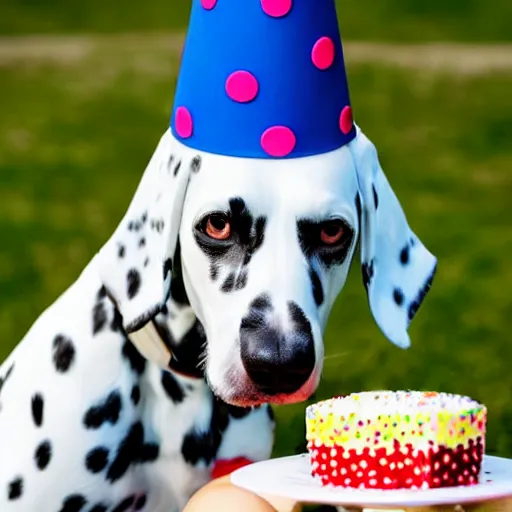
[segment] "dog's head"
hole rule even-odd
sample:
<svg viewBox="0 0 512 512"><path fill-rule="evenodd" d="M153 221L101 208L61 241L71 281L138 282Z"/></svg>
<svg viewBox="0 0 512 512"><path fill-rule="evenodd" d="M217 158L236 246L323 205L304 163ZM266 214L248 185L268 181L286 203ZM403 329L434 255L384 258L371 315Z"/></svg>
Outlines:
<svg viewBox="0 0 512 512"><path fill-rule="evenodd" d="M150 163L124 220L99 255L99 267L104 283L118 305L128 333L142 328L162 307L169 297L175 254L179 239L181 273L192 308L205 329L207 340L205 359L206 376L215 393L227 402L240 405L298 402L309 397L318 385L323 363L322 336L333 304L344 285L358 240L360 244L363 279L373 316L386 337L401 348L409 345L407 329L431 284L437 261L409 228L405 215L381 168L375 147L359 129L353 142L333 152L305 158L273 160L235 158L197 152L175 141L169 131L164 135Z"/></svg>

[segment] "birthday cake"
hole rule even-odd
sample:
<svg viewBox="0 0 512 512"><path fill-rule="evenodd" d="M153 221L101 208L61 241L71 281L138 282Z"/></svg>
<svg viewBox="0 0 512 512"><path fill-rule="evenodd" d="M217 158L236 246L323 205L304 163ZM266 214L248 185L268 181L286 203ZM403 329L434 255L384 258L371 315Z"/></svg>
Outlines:
<svg viewBox="0 0 512 512"><path fill-rule="evenodd" d="M352 394L323 401L309 406L306 411L306 434L312 474L325 486L373 489L423 489L477 484L479 480L484 452L487 415L486 407L468 397L444 393L407 391L379 391Z"/></svg>

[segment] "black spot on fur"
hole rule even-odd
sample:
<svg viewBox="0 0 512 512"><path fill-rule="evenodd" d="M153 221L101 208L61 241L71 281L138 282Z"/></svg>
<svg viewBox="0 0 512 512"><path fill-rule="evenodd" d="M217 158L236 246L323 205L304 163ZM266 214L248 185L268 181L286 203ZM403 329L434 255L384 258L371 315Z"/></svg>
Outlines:
<svg viewBox="0 0 512 512"><path fill-rule="evenodd" d="M401 289L395 288L393 292L393 298L395 302L398 306L402 306L404 302L404 295Z"/></svg>
<svg viewBox="0 0 512 512"><path fill-rule="evenodd" d="M115 457L108 469L106 478L109 482L114 483L124 476L132 464L140 464L154 461L158 457L159 451L158 445L151 443L144 443L144 429L141 422L136 422L131 426L126 435L120 443Z"/></svg>
<svg viewBox="0 0 512 512"><path fill-rule="evenodd" d="M93 406L88 409L84 416L83 422L87 429L98 429L105 423L116 424L119 418L122 407L121 393L116 389L110 393L104 400Z"/></svg>
<svg viewBox="0 0 512 512"><path fill-rule="evenodd" d="M129 269L127 276L127 295L129 299L133 299L136 296L140 289L141 283L141 277L139 273L136 269Z"/></svg>
<svg viewBox="0 0 512 512"><path fill-rule="evenodd" d="M320 306L324 300L324 296L322 284L318 274L313 268L310 268L310 276L312 283L312 287L314 299L317 306Z"/></svg>
<svg viewBox="0 0 512 512"><path fill-rule="evenodd" d="M144 261L143 266L146 268L149 264L150 260L149 257L146 257Z"/></svg>
<svg viewBox="0 0 512 512"><path fill-rule="evenodd" d="M132 402L136 407L140 401L141 395L140 388L138 385L134 385L131 392L131 398Z"/></svg>
<svg viewBox="0 0 512 512"><path fill-rule="evenodd" d="M32 398L31 407L32 412L32 416L34 423L37 427L41 427L43 422L44 401L43 397L40 393L36 393Z"/></svg>
<svg viewBox="0 0 512 512"><path fill-rule="evenodd" d="M119 245L118 250L118 256L120 259L124 258L126 251L125 246L123 245Z"/></svg>
<svg viewBox="0 0 512 512"><path fill-rule="evenodd" d="M234 272L231 272L227 277L222 285L221 290L226 293L230 292L234 289L235 285L235 277L236 277Z"/></svg>
<svg viewBox="0 0 512 512"><path fill-rule="evenodd" d="M409 262L410 255L409 252L410 250L408 245L407 245L401 250L400 255L400 261L402 265L407 265Z"/></svg>
<svg viewBox="0 0 512 512"><path fill-rule="evenodd" d="M107 290L105 286L103 285L102 285L99 290L97 294L97 300L99 301L105 299L107 296Z"/></svg>
<svg viewBox="0 0 512 512"><path fill-rule="evenodd" d="M374 200L374 205L375 209L378 209L379 204L379 200L378 195L376 189L374 185L372 185L373 196Z"/></svg>
<svg viewBox="0 0 512 512"><path fill-rule="evenodd" d="M148 212L146 211L145 210L141 216L141 220L142 224L145 224L147 222L148 218Z"/></svg>
<svg viewBox="0 0 512 512"><path fill-rule="evenodd" d="M98 302L93 309L93 335L97 334L105 327L107 320L107 313L103 302Z"/></svg>
<svg viewBox="0 0 512 512"><path fill-rule="evenodd" d="M251 251L251 255L261 247L264 241L264 235L266 224L266 218L262 217L258 217L256 220L254 237L254 241L252 243Z"/></svg>
<svg viewBox="0 0 512 512"><path fill-rule="evenodd" d="M127 226L129 231L133 231L135 229L135 225L134 221L130 221Z"/></svg>
<svg viewBox="0 0 512 512"><path fill-rule="evenodd" d="M91 512L107 512L108 508L107 506L102 504L103 503L100 503L95 505L88 511Z"/></svg>
<svg viewBox="0 0 512 512"><path fill-rule="evenodd" d="M39 444L35 452L35 459L36 465L40 471L46 469L50 462L52 454L52 451L50 442L46 440Z"/></svg>
<svg viewBox="0 0 512 512"><path fill-rule="evenodd" d="M59 334L54 338L53 345L53 360L56 370L61 373L67 372L71 367L75 358L75 348L71 340L63 335Z"/></svg>
<svg viewBox="0 0 512 512"><path fill-rule="evenodd" d="M363 285L368 293L368 289L371 284L374 274L374 262L372 259L370 263L364 263L363 262L362 267Z"/></svg>
<svg viewBox="0 0 512 512"><path fill-rule="evenodd" d="M171 154L168 161L167 166L167 171L169 172L172 166L174 159L174 155Z"/></svg>
<svg viewBox="0 0 512 512"><path fill-rule="evenodd" d="M201 167L201 157L197 155L197 156L194 157L191 162L191 172L195 174L198 173Z"/></svg>
<svg viewBox="0 0 512 512"><path fill-rule="evenodd" d="M151 229L157 231L157 233L161 234L162 233L165 226L165 224L163 220L161 219L152 219L150 223L150 225Z"/></svg>
<svg viewBox="0 0 512 512"><path fill-rule="evenodd" d="M105 469L108 463L109 455L109 450L104 447L97 447L88 452L85 459L85 465L88 471L95 474L100 472Z"/></svg>
<svg viewBox="0 0 512 512"><path fill-rule="evenodd" d="M355 201L358 219L359 221L359 225L361 225L362 211L362 207L361 198L359 193L357 193L356 196Z"/></svg>
<svg viewBox="0 0 512 512"><path fill-rule="evenodd" d="M142 463L153 462L158 458L159 454L159 445L155 443L146 443L142 445L139 457L138 458L137 463Z"/></svg>
<svg viewBox="0 0 512 512"><path fill-rule="evenodd" d="M236 280L235 287L238 290L245 288L248 278L248 274L247 270L243 269L245 270L241 270Z"/></svg>
<svg viewBox="0 0 512 512"><path fill-rule="evenodd" d="M143 443L143 437L144 433L142 423L137 421L130 429L125 437L121 442L117 450L117 453L108 470L107 475L107 480L113 483L120 479L127 471L132 463L138 456L141 447Z"/></svg>
<svg viewBox="0 0 512 512"><path fill-rule="evenodd" d="M180 169L181 165L181 161L179 161L175 167L173 173L174 176L178 176L177 175Z"/></svg>
<svg viewBox="0 0 512 512"><path fill-rule="evenodd" d="M133 371L139 375L145 372L144 371L146 366L146 360L140 353L134 345L129 339L126 339L123 345L122 349L122 353L123 357L127 359Z"/></svg>
<svg viewBox="0 0 512 512"><path fill-rule="evenodd" d="M414 300L410 303L408 310L408 315L409 323L413 319L420 307L423 302L425 297L430 289L434 279L437 269L437 265L436 265L422 288L418 293Z"/></svg>
<svg viewBox="0 0 512 512"><path fill-rule="evenodd" d="M147 497L144 493L143 495L139 496L135 504L134 509L135 511L139 511L143 509L147 502Z"/></svg>
<svg viewBox="0 0 512 512"><path fill-rule="evenodd" d="M82 511L84 506L86 505L87 501L82 495L77 494L66 497L60 510L60 512L78 512Z"/></svg>
<svg viewBox="0 0 512 512"><path fill-rule="evenodd" d="M16 478L8 484L7 495L9 501L17 500L22 496L24 485L21 477Z"/></svg>
<svg viewBox="0 0 512 512"><path fill-rule="evenodd" d="M206 432L200 431L200 432L193 428L186 434L183 440L181 451L185 461L189 464L194 466L201 460L208 464L212 462L216 455L222 439L223 434L229 423L229 408L224 402L214 397L213 399L213 410L211 420L210 427Z"/></svg>
<svg viewBox="0 0 512 512"><path fill-rule="evenodd" d="M212 281L216 281L218 277L219 271L219 266L214 263L213 262L210 266L210 279L211 277Z"/></svg>
<svg viewBox="0 0 512 512"><path fill-rule="evenodd" d="M213 409L211 421L211 431L218 434L219 442L220 443L222 436L221 434L226 430L229 424L230 419L229 414L229 405L217 398L213 398Z"/></svg>
<svg viewBox="0 0 512 512"><path fill-rule="evenodd" d="M161 382L164 389L169 398L175 403L181 403L184 398L184 393L183 389L173 374L168 371L162 371Z"/></svg>
<svg viewBox="0 0 512 512"><path fill-rule="evenodd" d="M146 240L143 236L139 241L139 248L141 248L145 247L146 243Z"/></svg>
<svg viewBox="0 0 512 512"><path fill-rule="evenodd" d="M112 509L112 512L125 512L132 508L133 505L135 501L135 496L131 495L122 500L117 506Z"/></svg>
<svg viewBox="0 0 512 512"><path fill-rule="evenodd" d="M347 223L343 223L343 235L339 242L334 246L326 246L321 243L321 233L325 223L309 219L301 219L297 221L297 234L302 251L308 260L317 257L322 263L324 267L328 268L334 265L339 265L343 263L347 257L350 248L354 239L354 230Z"/></svg>
<svg viewBox="0 0 512 512"><path fill-rule="evenodd" d="M114 307L113 310L113 316L110 325L110 329L115 332L123 332L123 319L121 314L118 309Z"/></svg>

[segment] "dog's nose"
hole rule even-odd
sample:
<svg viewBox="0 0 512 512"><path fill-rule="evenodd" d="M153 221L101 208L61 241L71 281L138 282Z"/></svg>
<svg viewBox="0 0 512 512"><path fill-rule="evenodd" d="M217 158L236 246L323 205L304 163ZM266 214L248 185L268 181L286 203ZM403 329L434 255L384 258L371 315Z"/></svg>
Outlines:
<svg viewBox="0 0 512 512"><path fill-rule="evenodd" d="M248 316L243 319L240 330L241 358L247 374L257 388L266 395L291 394L299 390L306 382L315 368L315 353L314 342L310 324L299 306L294 303L290 303L289 308L292 327L291 331L285 332L264 319L261 311L251 309Z"/></svg>

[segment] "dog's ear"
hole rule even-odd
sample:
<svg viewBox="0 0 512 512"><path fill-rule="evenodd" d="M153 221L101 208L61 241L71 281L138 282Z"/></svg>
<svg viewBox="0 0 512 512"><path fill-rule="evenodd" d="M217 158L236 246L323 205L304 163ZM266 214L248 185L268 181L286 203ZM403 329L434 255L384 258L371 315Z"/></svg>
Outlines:
<svg viewBox="0 0 512 512"><path fill-rule="evenodd" d="M100 277L109 296L114 300L123 319L123 326L128 333L138 331L165 306L170 294L170 283L174 256L177 245L182 211L193 162L183 161L176 151L177 144L168 129L161 139L148 165L125 216L109 240L96 257L96 262Z"/></svg>
<svg viewBox="0 0 512 512"><path fill-rule="evenodd" d="M411 344L407 329L429 290L436 270L437 260L426 248L410 228L403 210L380 165L376 148L357 126L357 136L349 145L356 169L360 196L356 199L360 213L360 239L363 280L367 292L370 309L377 324L388 339L399 347L406 348Z"/></svg>

